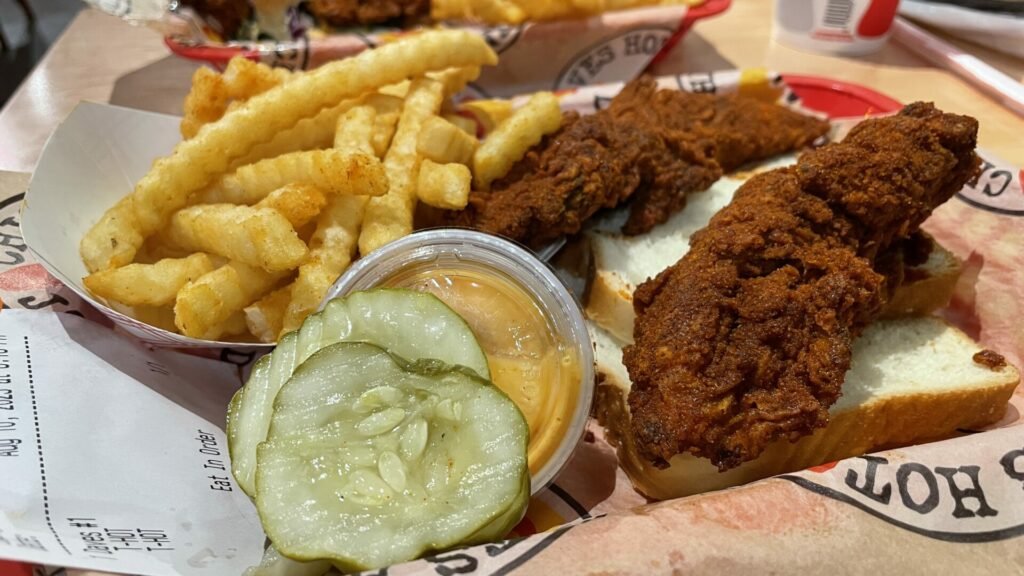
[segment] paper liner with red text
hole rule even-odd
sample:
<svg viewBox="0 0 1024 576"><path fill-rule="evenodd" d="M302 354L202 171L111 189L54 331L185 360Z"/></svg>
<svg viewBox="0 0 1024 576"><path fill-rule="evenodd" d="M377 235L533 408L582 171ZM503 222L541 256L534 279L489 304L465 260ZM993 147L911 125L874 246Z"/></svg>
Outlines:
<svg viewBox="0 0 1024 576"><path fill-rule="evenodd" d="M406 574L507 573L527 565L531 573L577 572L582 566L596 572L635 573L696 569L733 573L772 570L847 573L916 571L928 565L949 573L1000 573L1019 569L1024 532L1024 394L1018 389L1004 419L989 431L974 431L959 438L847 460L721 492L650 505L633 491L597 424L591 423L589 433L567 468L548 490L532 499L527 517L515 530L516 540L445 553L378 572L395 575ZM981 151L986 163L981 177L934 213L924 228L966 263L952 303L942 314L985 346L998 351L1018 367L1024 359L1024 199L1021 170L1007 166ZM0 241L8 263L0 272L0 294L6 307L38 308L78 314L104 321L34 264L20 240L17 227L18 194L0 202ZM727 72L662 80L679 88L723 92L736 90L746 73ZM589 88L563 97L567 106L582 109L598 107L616 92L617 87ZM769 74L767 84L783 89L778 76Z"/></svg>

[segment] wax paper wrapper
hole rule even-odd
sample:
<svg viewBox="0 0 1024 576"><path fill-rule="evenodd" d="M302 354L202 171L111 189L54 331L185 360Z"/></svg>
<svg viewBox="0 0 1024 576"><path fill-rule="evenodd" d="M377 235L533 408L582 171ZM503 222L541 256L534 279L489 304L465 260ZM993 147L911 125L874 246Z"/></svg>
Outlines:
<svg viewBox="0 0 1024 576"><path fill-rule="evenodd" d="M526 23L515 26L496 26L458 25L484 37L501 58L498 66L484 68L480 78L469 87L477 96L507 96L541 90L556 90L631 79L640 74L652 61L672 48L697 20L721 13L728 8L732 0L707 0L695 6L661 6L609 12L594 17L560 21ZM135 22L160 22L170 49L180 56L222 66L233 56L242 55L275 66L297 69L313 68L333 60L348 57L392 39L410 30L374 28L335 32L327 35L303 29L296 30L294 41L222 42L192 19L167 20L168 0L144 0L127 3L119 0L86 0L99 9Z"/></svg>
<svg viewBox="0 0 1024 576"><path fill-rule="evenodd" d="M142 574L229 574L258 561L264 538L250 505L217 467L225 458L219 418L229 391L240 383L235 366L171 352L152 352L94 322L68 316L99 317L34 263L17 232L21 183L0 199L0 229L11 265L0 273L0 295L7 306L48 310L0 313L1 381L8 372L11 386L0 385L18 411L17 436L0 423L0 448L17 438L18 458L0 458L0 530L0 557L60 566ZM987 431L966 431L958 438L832 463L724 491L650 505L631 488L599 426L594 423L564 472L531 502L527 515L509 541L447 552L376 572L380 574L537 573L657 573L670 571L851 573L939 570L948 573L1015 573L1024 561L1024 428L1019 421L1024 399L1018 390L1003 421ZM1024 338L1020 322L1024 297L1024 199L1020 171L981 151L986 161L982 175L936 212L925 228L966 263L952 305L942 314L984 344L1021 366ZM774 90L786 101L797 101L778 75L736 71L660 79L662 86L721 93L739 89ZM619 86L586 88L562 97L566 107L587 112L603 106ZM0 420L9 415L0 399ZM209 394L192 395L198 384Z"/></svg>

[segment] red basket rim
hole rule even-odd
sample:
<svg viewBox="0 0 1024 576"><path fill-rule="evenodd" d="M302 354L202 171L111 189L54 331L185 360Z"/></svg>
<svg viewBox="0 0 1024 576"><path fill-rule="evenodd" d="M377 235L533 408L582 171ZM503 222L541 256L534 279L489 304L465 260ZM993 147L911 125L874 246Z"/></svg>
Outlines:
<svg viewBox="0 0 1024 576"><path fill-rule="evenodd" d="M873 89L858 84L817 76L783 73L782 76L787 85L799 96L803 97L801 91L805 89L825 90L830 92L844 94L864 102L869 108L866 114L877 113L890 113L898 111L903 108L903 104L897 100ZM808 106L814 108L813 104Z"/></svg>

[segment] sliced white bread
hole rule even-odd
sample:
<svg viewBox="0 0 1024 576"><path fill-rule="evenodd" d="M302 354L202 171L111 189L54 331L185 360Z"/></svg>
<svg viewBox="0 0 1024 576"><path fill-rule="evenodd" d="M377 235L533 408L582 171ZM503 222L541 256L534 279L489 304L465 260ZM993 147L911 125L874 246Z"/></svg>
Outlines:
<svg viewBox="0 0 1024 576"><path fill-rule="evenodd" d="M584 243L590 250L590 266L585 310L589 319L606 330L620 342L631 343L634 322L633 293L637 286L678 261L688 251L690 237L697 231L705 227L713 215L729 203L735 190L755 171L724 177L708 190L690 196L686 207L664 224L641 236L627 237L613 231L619 223L613 214L585 235ZM908 270L907 280L896 292L883 313L884 317L912 314L927 314L947 304L951 297L960 271L960 263L955 255L933 242L933 248L925 264ZM793 157L785 157L759 168L758 171L791 163Z"/></svg>
<svg viewBox="0 0 1024 576"><path fill-rule="evenodd" d="M1019 382L1019 372L1011 365L996 370L974 362L972 356L983 349L959 330L934 317L911 317L879 321L869 327L855 343L851 369L847 374L841 399L831 408L829 426L795 443L781 441L772 445L755 460L721 474L708 460L688 455L675 456L667 469L657 469L639 456L631 434L627 397L631 383L623 363L621 346L607 332L591 323L599 381L595 410L612 443L617 446L620 463L638 491L653 499L669 499L732 486L890 447L910 445L950 437L961 429L975 429L997 422L1004 414L1008 400Z"/></svg>

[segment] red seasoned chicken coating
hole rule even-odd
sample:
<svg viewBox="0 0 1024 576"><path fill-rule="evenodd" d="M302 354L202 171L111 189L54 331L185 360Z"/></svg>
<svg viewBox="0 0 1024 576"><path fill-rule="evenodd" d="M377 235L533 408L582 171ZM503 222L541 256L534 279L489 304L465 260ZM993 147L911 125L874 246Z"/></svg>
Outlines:
<svg viewBox="0 0 1024 576"><path fill-rule="evenodd" d="M958 191L978 170L974 151L978 123L972 118L939 112L930 103L909 105L898 116L864 121L843 141L803 155L796 166L757 175L738 190L732 202L692 238L689 252L676 264L639 287L635 295L635 343L623 352L633 385L629 397L633 432L642 455L662 466L675 454L690 453L710 459L723 470L757 457L769 443L782 439L795 440L828 423L828 409L838 398L851 357L851 341L875 318L892 288L888 258L877 257L917 230L931 211Z"/></svg>
<svg viewBox="0 0 1024 576"><path fill-rule="evenodd" d="M430 10L430 2L426 0L310 0L307 5L308 9L316 16L331 25L340 27L376 24L395 21L400 22L414 22L418 18L428 15Z"/></svg>
<svg viewBox="0 0 1024 576"><path fill-rule="evenodd" d="M490 192L473 192L468 209L449 218L449 223L470 226L535 246L579 232L584 222L600 210L632 202L631 216L623 231L628 234L645 233L684 207L687 194L706 189L722 175L722 165L731 168L808 145L829 130L827 122L802 115L784 107L734 95L725 97L658 89L654 80L645 76L628 84L606 109L589 116L566 114L562 128L539 143L506 176L493 184Z"/></svg>

